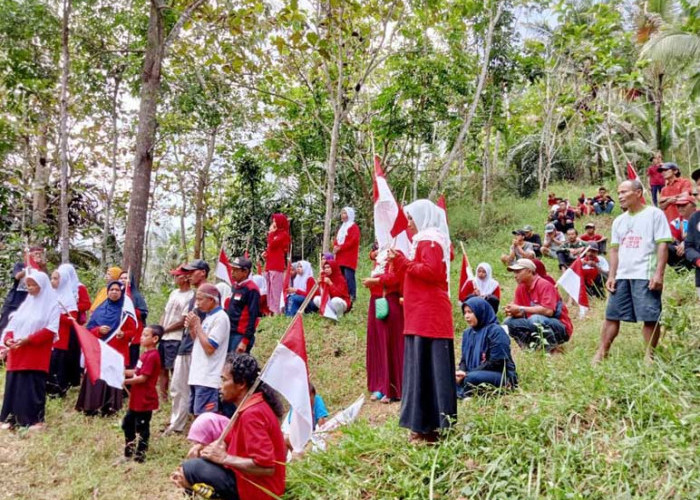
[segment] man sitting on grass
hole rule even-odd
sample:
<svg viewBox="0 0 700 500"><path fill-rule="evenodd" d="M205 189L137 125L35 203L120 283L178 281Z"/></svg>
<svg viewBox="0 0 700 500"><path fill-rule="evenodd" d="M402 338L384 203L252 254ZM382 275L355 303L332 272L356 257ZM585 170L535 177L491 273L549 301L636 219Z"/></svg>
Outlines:
<svg viewBox="0 0 700 500"><path fill-rule="evenodd" d="M517 259L526 258L530 259L535 258L535 252L532 243L526 242L525 237L526 232L522 229L518 229L511 232L515 236L512 242L509 253L501 255L501 260L505 265L509 265L515 262Z"/></svg>
<svg viewBox="0 0 700 500"><path fill-rule="evenodd" d="M554 285L537 275L535 263L528 259L520 259L507 269L513 273L518 284L516 289L514 301L506 306L505 311L508 317L505 322L511 337L513 337L522 349L543 346L549 352L557 351L558 346L568 341L573 332L573 326L569 318L567 309Z"/></svg>
<svg viewBox="0 0 700 500"><path fill-rule="evenodd" d="M585 249L587 246L585 242L581 241L578 237L578 231L574 228L569 228L566 234L566 242L562 244L557 253L557 257L559 262L559 268L563 271L567 269Z"/></svg>

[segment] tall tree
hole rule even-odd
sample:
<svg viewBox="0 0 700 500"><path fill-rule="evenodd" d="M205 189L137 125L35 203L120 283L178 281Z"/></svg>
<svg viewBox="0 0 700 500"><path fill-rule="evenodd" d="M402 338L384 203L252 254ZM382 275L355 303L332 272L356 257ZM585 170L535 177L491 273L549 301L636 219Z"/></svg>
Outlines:
<svg viewBox="0 0 700 500"><path fill-rule="evenodd" d="M150 188L153 163L153 152L156 136L158 99L160 95L162 66L169 47L178 37L183 26L206 0L194 0L187 4L166 35L166 25L175 5L169 5L163 0L151 0L146 49L141 79L140 102L134 159L133 178L125 238L123 264L125 268L131 269L136 283L140 283Z"/></svg>
<svg viewBox="0 0 700 500"><path fill-rule="evenodd" d="M68 128L67 124L68 116L68 90L70 71L69 27L72 4L71 0L63 0L62 31L62 61L59 122L60 178L60 234L61 260L64 264L69 261L70 244L68 210L68 193L69 189L68 182Z"/></svg>

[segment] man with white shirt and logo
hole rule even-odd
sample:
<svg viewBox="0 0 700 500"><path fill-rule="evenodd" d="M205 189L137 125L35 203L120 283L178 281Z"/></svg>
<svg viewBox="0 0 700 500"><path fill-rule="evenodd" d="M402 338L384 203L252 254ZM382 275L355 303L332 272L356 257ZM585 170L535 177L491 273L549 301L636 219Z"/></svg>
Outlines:
<svg viewBox="0 0 700 500"><path fill-rule="evenodd" d="M610 294L606 312L606 317L601 332L601 342L592 362L596 364L602 361L608 355L610 347L619 332L620 321L631 322L643 321L642 331L647 347L645 359L649 362L653 360L653 350L658 342L660 330L659 319L661 312L661 296L668 253L668 245L672 240L670 229L664 213L658 208L643 204L643 186L639 180L629 180L621 183L618 188L620 206L627 211L613 220L610 255L610 271L606 284L606 288Z"/></svg>
<svg viewBox="0 0 700 500"><path fill-rule="evenodd" d="M191 388L190 395L190 412L196 416L208 412L217 412L219 408L218 401L218 392L221 374L225 361L228 347L230 327L229 318L220 305L220 292L214 284L206 283L199 286L196 292L196 308L205 315L203 321L194 310L188 314L185 321L185 326L190 329L194 339L189 377L188 382Z"/></svg>

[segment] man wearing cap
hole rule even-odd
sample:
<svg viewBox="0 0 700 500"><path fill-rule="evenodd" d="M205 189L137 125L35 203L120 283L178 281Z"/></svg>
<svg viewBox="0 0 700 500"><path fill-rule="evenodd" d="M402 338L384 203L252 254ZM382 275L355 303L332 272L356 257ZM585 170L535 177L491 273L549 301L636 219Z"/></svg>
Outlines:
<svg viewBox="0 0 700 500"><path fill-rule="evenodd" d="M599 245L595 242L588 242L588 248L582 258L582 268L587 294L591 296L603 299L605 298L605 287L604 283L607 279L610 267L608 262L603 256L599 255Z"/></svg>
<svg viewBox="0 0 700 500"><path fill-rule="evenodd" d="M679 167L674 163L664 163L659 169L663 174L666 184L661 190L658 207L663 210L669 223L679 216L675 203L679 195L686 193L692 196L693 191L692 182L688 179L682 178Z"/></svg>
<svg viewBox="0 0 700 500"><path fill-rule="evenodd" d="M589 222L584 225L585 231L580 237L581 240L587 243L594 242L598 244L599 252L602 254L606 253L606 247L607 239L601 234L596 233L596 227L594 222Z"/></svg>
<svg viewBox="0 0 700 500"><path fill-rule="evenodd" d="M157 345L161 359L161 373L158 382L162 400L167 400L169 380L172 373L183 334L184 322L184 314L194 295L189 282L188 272L184 270L182 265L170 271L177 288L171 291L160 322L164 329L164 334Z"/></svg>
<svg viewBox="0 0 700 500"><path fill-rule="evenodd" d="M695 210L688 218L688 228L684 243L684 257L695 269L695 280L696 292L700 301L700 211L696 211L696 204L692 205ZM700 185L700 168L693 173L693 178Z"/></svg>
<svg viewBox="0 0 700 500"><path fill-rule="evenodd" d="M260 292L257 286L250 278L252 262L244 257L237 257L231 263L231 274L234 281L230 301L226 310L230 323L230 334L228 348L228 352L249 353L254 345L256 328L259 321L259 312Z"/></svg>
<svg viewBox="0 0 700 500"><path fill-rule="evenodd" d="M218 390L229 344L230 326L229 317L220 305L220 294L218 289L215 285L208 283L203 283L197 289L195 298L197 310L204 314L203 321L197 312L191 310L186 317L185 324L194 340L191 358L191 366L188 382L190 386L190 412L196 416L208 412L217 412L219 408L219 394Z"/></svg>
<svg viewBox="0 0 700 500"><path fill-rule="evenodd" d="M545 238L544 243L542 246L542 251L543 255L554 258L557 256L557 252L566 240L565 234L557 230L554 224L548 223L545 227Z"/></svg>
<svg viewBox="0 0 700 500"><path fill-rule="evenodd" d="M619 332L620 321L631 322L643 321L642 331L647 347L646 359L650 362L659 337L660 330L658 321L661 313L661 295L668 252L668 243L672 241L669 226L661 209L643 203L643 184L638 180L629 180L621 183L618 188L618 192L621 208L627 210L614 220L611 233L610 270L605 288L610 292L604 321L601 331L601 343L592 361L594 365L607 357L610 347Z"/></svg>
<svg viewBox="0 0 700 500"><path fill-rule="evenodd" d="M535 258L535 252L532 243L526 242L525 239L525 231L521 229L512 230L512 234L515 236L512 242L510 249L509 254L504 254L501 256L501 260L505 265L509 265L518 259L523 258Z"/></svg>
<svg viewBox="0 0 700 500"><path fill-rule="evenodd" d="M578 232L574 227L567 230L565 243L561 245L557 253L557 257L559 262L559 268L563 271L567 269L586 248L587 244L579 239Z"/></svg>
<svg viewBox="0 0 700 500"><path fill-rule="evenodd" d="M179 433L183 432L188 420L190 401L190 387L188 382L189 378L194 340L194 333L185 326L175 362L172 376L170 393L172 401L170 424L166 430L165 435L175 432ZM182 266L182 270L186 271L191 287L195 290L206 282L210 269L208 264L204 260L198 259ZM193 291L193 295L183 314L183 321L190 312L194 312L200 316L200 320L204 321L205 313L195 308L196 298Z"/></svg>
<svg viewBox="0 0 700 500"><path fill-rule="evenodd" d="M535 255L538 258L542 257L541 250L542 243L540 235L534 232L533 226L529 225L525 225L522 229L524 233L524 240L527 242L532 244Z"/></svg>
<svg viewBox="0 0 700 500"><path fill-rule="evenodd" d="M519 259L507 269L513 273L518 284L515 293L514 301L506 306L505 311L508 317L505 322L510 336L514 338L521 348L538 347L543 345L548 352L552 352L560 345L568 341L573 332L573 326L569 318L567 309L554 285L537 275L535 263L528 259Z"/></svg>
<svg viewBox="0 0 700 500"><path fill-rule="evenodd" d="M684 193L678 196L675 204L680 215L670 223L671 234L674 241L669 245L669 250L668 265L672 267L677 271L681 269L692 269L692 263L688 262L684 257L685 251L685 245L684 241L687 235L689 226L689 220L696 211L696 201L694 197Z"/></svg>
<svg viewBox="0 0 700 500"><path fill-rule="evenodd" d="M15 312L24 301L28 294L24 278L26 275L25 267L29 264L33 268L47 273L44 248L40 246L31 246L25 257L25 261L16 263L13 268L12 274L13 282L12 286L3 304L2 311L0 314L0 335L7 325L10 315Z"/></svg>
<svg viewBox="0 0 700 500"><path fill-rule="evenodd" d="M603 213L610 214L613 209L615 204L612 198L608 193L606 188L601 186L598 190L598 195L593 198L593 206L595 211L598 216Z"/></svg>

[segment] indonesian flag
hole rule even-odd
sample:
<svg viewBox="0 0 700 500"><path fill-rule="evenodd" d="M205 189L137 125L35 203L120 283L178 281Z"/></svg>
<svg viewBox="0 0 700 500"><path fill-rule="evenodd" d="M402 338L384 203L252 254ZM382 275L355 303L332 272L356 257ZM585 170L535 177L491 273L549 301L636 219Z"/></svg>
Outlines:
<svg viewBox="0 0 700 500"><path fill-rule="evenodd" d="M42 267L38 264L36 262L33 258L29 249L25 250L25 265L28 269L32 269L40 271L42 270Z"/></svg>
<svg viewBox="0 0 700 500"><path fill-rule="evenodd" d="M230 262L222 246L220 250L219 258L215 270L215 276L231 286L233 282L231 275L231 269Z"/></svg>
<svg viewBox="0 0 700 500"><path fill-rule="evenodd" d="M338 319L337 315L333 309L331 305L330 298L330 289L325 285L321 287L321 297L320 308L319 312L325 317L337 321Z"/></svg>
<svg viewBox="0 0 700 500"><path fill-rule="evenodd" d="M298 315L295 316L289 329L275 349L269 359L260 376L261 380L277 391L287 400L291 407L292 416L290 426L290 441L295 452L301 452L311 437L313 429L313 418L309 390L309 381L304 331L302 317Z"/></svg>
<svg viewBox="0 0 700 500"><path fill-rule="evenodd" d="M468 282L474 279L474 275L467 256L466 252L464 252L461 266L459 286L459 291L458 295L460 302L467 298L465 297L463 300L463 293L465 289Z"/></svg>
<svg viewBox="0 0 700 500"><path fill-rule="evenodd" d="M76 320L71 318L75 330L81 347L84 359L86 372L90 380L93 384L98 380L102 380L108 385L118 389L122 388L124 380L124 358L120 353L105 342L99 339L83 326L78 324Z"/></svg>
<svg viewBox="0 0 700 500"><path fill-rule="evenodd" d="M398 205L386 180L379 157L375 155L374 162L373 194L374 202L374 220L375 238L381 250L393 247L407 255L411 246L407 232L408 222L403 210Z"/></svg>
<svg viewBox="0 0 700 500"><path fill-rule="evenodd" d="M579 306L579 315L582 319L584 317L589 308L589 302L585 284L585 279L582 261L582 257L586 254L587 248L571 265L562 275L557 282Z"/></svg>
<svg viewBox="0 0 700 500"><path fill-rule="evenodd" d="M283 310L286 308L286 299L287 295L286 292L290 285L292 266L291 259L288 259L288 263L283 278L283 287L281 292L280 301L280 309Z"/></svg>
<svg viewBox="0 0 700 500"><path fill-rule="evenodd" d="M626 172L628 181L629 180L635 180L639 179L639 177L633 165L628 160L626 167ZM646 204L646 201L643 195L642 199L642 203ZM645 188L643 188L643 192L647 192Z"/></svg>

